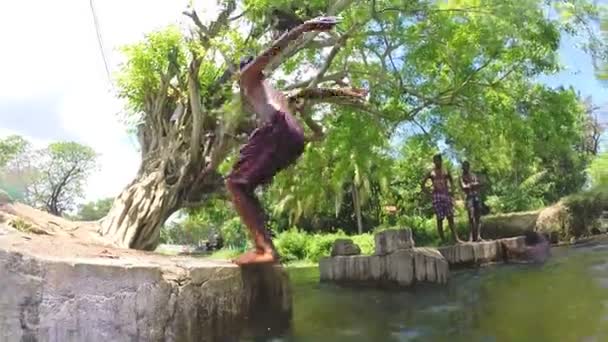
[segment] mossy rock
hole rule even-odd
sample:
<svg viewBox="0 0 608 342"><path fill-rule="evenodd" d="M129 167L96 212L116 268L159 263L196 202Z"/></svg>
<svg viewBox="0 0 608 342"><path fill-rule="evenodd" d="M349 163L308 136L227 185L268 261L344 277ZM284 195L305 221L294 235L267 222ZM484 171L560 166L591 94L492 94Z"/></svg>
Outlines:
<svg viewBox="0 0 608 342"><path fill-rule="evenodd" d="M561 201L554 205L546 208L541 211L536 222L535 230L548 235L552 243L556 243L560 241L567 241L571 236L570 229L572 218L566 205Z"/></svg>
<svg viewBox="0 0 608 342"><path fill-rule="evenodd" d="M608 187L599 187L593 189L572 195L565 198L556 204L544 209L540 214L536 224L536 230L546 233L551 237L552 243L558 240L567 241L573 238L578 238L595 234L601 232L602 224L601 220L604 213L608 208Z"/></svg>

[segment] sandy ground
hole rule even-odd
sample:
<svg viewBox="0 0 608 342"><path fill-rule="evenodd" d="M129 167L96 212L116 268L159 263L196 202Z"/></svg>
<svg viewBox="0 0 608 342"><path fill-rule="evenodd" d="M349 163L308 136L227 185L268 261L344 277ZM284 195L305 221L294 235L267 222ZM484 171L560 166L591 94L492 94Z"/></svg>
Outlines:
<svg viewBox="0 0 608 342"><path fill-rule="evenodd" d="M19 203L5 204L0 204L0 249L41 257L47 259L70 260L74 262L92 262L122 265L146 265L172 268L177 266L181 268L198 267L237 267L228 261L203 258L195 258L187 256L168 256L157 253L117 248L106 242L97 232L99 226L97 222L82 222L70 221L60 217L54 216ZM13 227L18 226L19 230Z"/></svg>

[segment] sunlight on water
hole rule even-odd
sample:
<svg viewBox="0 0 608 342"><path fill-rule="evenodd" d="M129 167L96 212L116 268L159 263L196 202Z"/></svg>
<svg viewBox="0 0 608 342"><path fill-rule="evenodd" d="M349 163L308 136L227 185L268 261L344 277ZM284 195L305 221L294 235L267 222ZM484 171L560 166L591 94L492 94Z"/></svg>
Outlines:
<svg viewBox="0 0 608 342"><path fill-rule="evenodd" d="M584 248L554 249L552 259L545 266L506 265L453 273L448 287L420 286L407 291L390 291L345 289L331 285L318 283L317 269L297 269L291 271L291 279L294 286L294 318L290 331L282 336L250 338L250 341L499 341L608 341L608 246L589 246Z"/></svg>

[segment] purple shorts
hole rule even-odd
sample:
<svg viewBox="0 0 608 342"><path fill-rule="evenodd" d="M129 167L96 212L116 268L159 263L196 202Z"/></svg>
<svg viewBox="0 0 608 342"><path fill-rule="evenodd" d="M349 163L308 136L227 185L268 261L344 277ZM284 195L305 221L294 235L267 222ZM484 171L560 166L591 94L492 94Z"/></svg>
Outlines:
<svg viewBox="0 0 608 342"><path fill-rule="evenodd" d="M447 193L433 192L432 199L433 207L438 218L443 219L447 217L453 217L453 209L452 200L449 194Z"/></svg>
<svg viewBox="0 0 608 342"><path fill-rule="evenodd" d="M254 188L259 185L269 183L278 172L286 168L295 162L303 152L305 144L304 139L303 130L297 122L290 114L278 111L269 121L258 128L251 134L247 143L241 148L239 158L228 178L233 182L250 185Z"/></svg>

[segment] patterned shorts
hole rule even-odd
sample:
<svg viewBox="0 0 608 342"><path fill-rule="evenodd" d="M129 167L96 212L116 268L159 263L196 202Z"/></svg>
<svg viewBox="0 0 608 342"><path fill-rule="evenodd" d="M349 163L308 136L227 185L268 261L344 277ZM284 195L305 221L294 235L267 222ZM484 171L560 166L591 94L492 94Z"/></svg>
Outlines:
<svg viewBox="0 0 608 342"><path fill-rule="evenodd" d="M481 211L481 200L479 196L477 195L468 195L466 198L466 205L468 210L472 212L475 212L480 213Z"/></svg>
<svg viewBox="0 0 608 342"><path fill-rule="evenodd" d="M453 209L452 199L449 194L445 193L441 193L435 192L433 195L432 203L433 201L433 207L438 218L442 220L447 217L453 217L454 214Z"/></svg>
<svg viewBox="0 0 608 342"><path fill-rule="evenodd" d="M275 175L275 174L293 164L304 151L304 136L302 130L294 118L287 113L277 112L270 121L254 131L249 138L248 142L241 148L239 158L228 177L235 182L249 185L252 189L260 185L269 183Z"/></svg>

